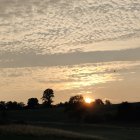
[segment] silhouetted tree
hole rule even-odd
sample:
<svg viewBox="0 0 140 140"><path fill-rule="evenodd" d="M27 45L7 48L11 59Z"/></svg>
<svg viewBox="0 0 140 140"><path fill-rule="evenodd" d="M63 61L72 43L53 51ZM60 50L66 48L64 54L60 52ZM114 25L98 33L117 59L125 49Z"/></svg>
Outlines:
<svg viewBox="0 0 140 140"><path fill-rule="evenodd" d="M66 107L65 110L67 113L68 111L68 115L71 117L69 118L74 118L75 120L79 122L83 121L84 114L85 112L84 99L82 95L76 95L71 97L70 98L68 104L64 107Z"/></svg>
<svg viewBox="0 0 140 140"><path fill-rule="evenodd" d="M28 99L28 100L27 104L29 108L34 108L38 106L39 102L37 98L32 98Z"/></svg>
<svg viewBox="0 0 140 140"><path fill-rule="evenodd" d="M25 106L26 105L22 102L19 102L18 105L22 110Z"/></svg>
<svg viewBox="0 0 140 140"><path fill-rule="evenodd" d="M104 105L103 101L100 99L96 99L95 101L95 105Z"/></svg>
<svg viewBox="0 0 140 140"><path fill-rule="evenodd" d="M3 101L1 101L0 104L0 110L2 110L6 109L6 103Z"/></svg>
<svg viewBox="0 0 140 140"><path fill-rule="evenodd" d="M14 107L16 106L12 104L14 103L11 101L10 101L6 103L6 108L9 109L16 109Z"/></svg>
<svg viewBox="0 0 140 140"><path fill-rule="evenodd" d="M105 100L105 105L111 105L111 104L110 100Z"/></svg>
<svg viewBox="0 0 140 140"><path fill-rule="evenodd" d="M54 96L54 91L53 90L48 88L48 89L45 90L43 94L42 101L43 99L43 104L47 106L48 107L50 107L53 101L52 99Z"/></svg>
<svg viewBox="0 0 140 140"><path fill-rule="evenodd" d="M69 100L69 104L73 104L82 103L84 102L84 99L82 95L75 95L77 96L72 96Z"/></svg>
<svg viewBox="0 0 140 140"><path fill-rule="evenodd" d="M23 108L23 102L22 104L15 101L14 102L10 101L6 103L6 109L11 110L18 110Z"/></svg>

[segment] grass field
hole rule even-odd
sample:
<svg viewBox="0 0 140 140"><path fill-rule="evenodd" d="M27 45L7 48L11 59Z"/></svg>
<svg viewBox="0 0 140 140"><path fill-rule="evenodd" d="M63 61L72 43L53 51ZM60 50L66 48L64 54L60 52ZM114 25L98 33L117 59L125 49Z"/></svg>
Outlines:
<svg viewBox="0 0 140 140"><path fill-rule="evenodd" d="M138 125L137 128L134 124L122 126L123 125L115 125L109 124L111 125L103 124L84 124L66 123L58 123L54 122L56 123L39 123L34 125L36 125L46 127L46 126L50 128L56 128L58 129L70 131L83 134L86 135L90 135L100 137L105 139L106 140L138 140L140 139L140 128Z"/></svg>
<svg viewBox="0 0 140 140"><path fill-rule="evenodd" d="M0 125L0 139L4 140L11 139L18 139L22 140L24 139L29 140L27 139L33 140L31 139L38 140L44 139L49 140L139 140L140 138L140 125L138 124L128 124L130 123L123 124L119 123L101 124L91 124L77 123L68 117L62 108L60 108L56 110L54 109L45 109L31 110L11 111L7 112L7 114L6 119L11 121L13 123L5 125ZM18 125L16 124L19 123Z"/></svg>
<svg viewBox="0 0 140 140"><path fill-rule="evenodd" d="M33 140L32 139L42 140L40 139L55 140L102 140L104 139L96 136L91 135L87 135L70 131L63 130L59 129L55 129L44 127L35 126L27 125L3 125L5 126L0 126L0 139L5 139L3 140L10 139L27 139Z"/></svg>
<svg viewBox="0 0 140 140"><path fill-rule="evenodd" d="M5 139L3 140L12 139L27 139L25 140L31 139L29 140L35 139L39 140L43 139L50 140L113 140L139 140L140 138L140 128L138 127L122 127L110 125L109 126L105 125L99 125L79 124L51 123L35 123L31 125L4 125L0 126L0 139Z"/></svg>

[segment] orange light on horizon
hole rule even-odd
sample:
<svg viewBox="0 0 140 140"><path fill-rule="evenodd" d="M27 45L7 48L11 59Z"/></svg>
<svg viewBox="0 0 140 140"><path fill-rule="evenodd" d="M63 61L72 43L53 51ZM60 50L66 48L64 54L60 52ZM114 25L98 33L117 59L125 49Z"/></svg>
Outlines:
<svg viewBox="0 0 140 140"><path fill-rule="evenodd" d="M85 97L84 99L86 104L87 102L88 104L92 103L93 99L89 98L90 97Z"/></svg>

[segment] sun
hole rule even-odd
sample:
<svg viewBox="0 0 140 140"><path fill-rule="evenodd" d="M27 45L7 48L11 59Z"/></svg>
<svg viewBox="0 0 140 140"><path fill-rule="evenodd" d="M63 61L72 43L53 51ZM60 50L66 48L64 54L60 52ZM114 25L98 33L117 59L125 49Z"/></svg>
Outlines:
<svg viewBox="0 0 140 140"><path fill-rule="evenodd" d="M92 101L92 99L88 97L87 97L84 99L86 103L90 104Z"/></svg>

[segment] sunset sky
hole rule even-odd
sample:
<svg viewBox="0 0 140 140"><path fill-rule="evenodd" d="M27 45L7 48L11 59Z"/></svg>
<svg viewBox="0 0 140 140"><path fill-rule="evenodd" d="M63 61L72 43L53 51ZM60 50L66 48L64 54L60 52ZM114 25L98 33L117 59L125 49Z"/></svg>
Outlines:
<svg viewBox="0 0 140 140"><path fill-rule="evenodd" d="M27 99L31 97L36 97L40 100L44 90L47 88L52 88L55 93L55 103L68 100L72 96L78 94L94 99L97 98L108 99L115 103L125 101L140 101L140 0L0 0L0 100L6 101L11 100L22 101L26 103Z"/></svg>

